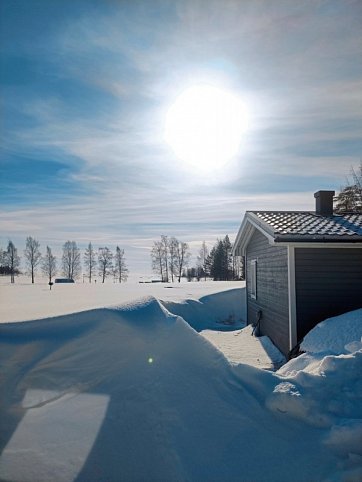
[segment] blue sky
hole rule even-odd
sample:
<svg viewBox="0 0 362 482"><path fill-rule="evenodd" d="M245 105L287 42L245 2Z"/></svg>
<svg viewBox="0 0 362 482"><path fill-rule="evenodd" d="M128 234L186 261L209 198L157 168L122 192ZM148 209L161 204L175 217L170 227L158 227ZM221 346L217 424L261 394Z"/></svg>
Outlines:
<svg viewBox="0 0 362 482"><path fill-rule="evenodd" d="M362 5L360 1L229 0L189 1L78 1L15 1L1 1L0 76L1 84L0 243L4 248L10 238L23 250L26 236L32 235L58 252L65 240L74 238L82 248L90 240L97 246L121 247L125 249L131 272L150 273L149 247L160 234L174 235L187 242L196 250L204 239L211 244L221 235L235 236L245 209L314 209L313 193L320 189L340 189L352 165L357 166L361 160L362 80L361 50L362 40ZM192 85L205 83L237 93L248 107L250 125L242 140L238 155L218 171L202 173L195 171L178 159L164 140L164 124L167 111L179 94Z"/></svg>

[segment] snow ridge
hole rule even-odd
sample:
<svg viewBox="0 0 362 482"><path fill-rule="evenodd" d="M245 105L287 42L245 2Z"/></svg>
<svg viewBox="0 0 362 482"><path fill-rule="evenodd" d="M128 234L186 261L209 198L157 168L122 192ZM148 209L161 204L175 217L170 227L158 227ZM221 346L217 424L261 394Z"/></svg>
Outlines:
<svg viewBox="0 0 362 482"><path fill-rule="evenodd" d="M0 479L6 481L132 481L149 480L232 481L236 480L273 481L298 481L323 480L356 480L361 474L361 409L358 403L362 390L360 379L362 350L341 354L309 353L287 364L276 374L245 365L231 365L221 353L187 324L178 312L171 312L174 305L161 303L152 296L134 303L28 322L0 325L0 364L2 368L0 390ZM228 305L218 296L219 309Z"/></svg>

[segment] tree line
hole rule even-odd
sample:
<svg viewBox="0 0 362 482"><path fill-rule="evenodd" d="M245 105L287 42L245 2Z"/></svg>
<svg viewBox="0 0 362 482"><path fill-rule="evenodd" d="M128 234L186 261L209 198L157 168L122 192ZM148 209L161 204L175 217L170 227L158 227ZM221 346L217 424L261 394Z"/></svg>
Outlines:
<svg viewBox="0 0 362 482"><path fill-rule="evenodd" d="M26 238L26 243L24 254L26 272L31 278L31 282L34 283L35 275L39 268L48 279L50 284L59 271L65 277L73 280L78 279L82 271L82 265L81 252L75 241L66 241L63 246L62 251L62 255L59 267L56 256L53 255L51 247L47 246L43 256L40 250L40 242L34 238L30 236ZM96 250L90 241L83 254L83 265L90 284L97 272L104 284L106 278L111 275L120 283L127 280L129 271L126 262L125 254L124 250L117 246L114 254L108 247L101 247ZM0 274L9 275L11 279L11 283L15 283L15 276L20 273L20 257L14 243L10 240L6 249L0 248Z"/></svg>
<svg viewBox="0 0 362 482"><path fill-rule="evenodd" d="M198 280L211 278L216 281L238 280L243 278L243 262L241 257L232 257L232 245L228 235L223 239L217 241L210 251L204 240L198 252L196 266L189 267L191 255L188 243L179 241L177 238L161 235L160 240L154 241L151 251L152 268L155 273L160 276L162 282L172 282L176 279L179 283L182 277L187 277L190 282L193 278Z"/></svg>
<svg viewBox="0 0 362 482"><path fill-rule="evenodd" d="M237 256L232 256L232 246L228 234L222 239L218 239L210 251L209 250L204 240L198 253L196 266L188 268L183 275L189 279L187 280L198 279L196 280L211 278L215 281L230 281L244 279L243 257Z"/></svg>

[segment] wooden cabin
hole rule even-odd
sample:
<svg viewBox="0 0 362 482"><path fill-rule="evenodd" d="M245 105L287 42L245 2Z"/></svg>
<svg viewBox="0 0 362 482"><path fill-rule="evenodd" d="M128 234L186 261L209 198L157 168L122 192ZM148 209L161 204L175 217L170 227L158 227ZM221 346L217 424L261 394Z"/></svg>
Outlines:
<svg viewBox="0 0 362 482"><path fill-rule="evenodd" d="M247 324L258 324L260 335L267 335L280 350L287 356L298 347L304 336L320 321L362 307L362 213L333 214L333 201L334 191L320 191L315 193L316 205L316 212L284 211L247 211L235 240L233 251L234 255L245 256L247 311Z"/></svg>

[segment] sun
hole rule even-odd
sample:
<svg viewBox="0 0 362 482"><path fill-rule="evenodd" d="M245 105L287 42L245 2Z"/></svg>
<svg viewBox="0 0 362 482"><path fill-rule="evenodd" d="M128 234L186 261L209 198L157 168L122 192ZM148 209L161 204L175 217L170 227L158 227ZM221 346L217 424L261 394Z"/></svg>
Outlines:
<svg viewBox="0 0 362 482"><path fill-rule="evenodd" d="M247 130L248 120L245 106L239 97L227 91L208 85L198 85L189 88L179 95L174 103L167 112L165 126L165 140L173 149L177 157L196 168L203 170L217 169L234 157L238 153L243 133Z"/></svg>

